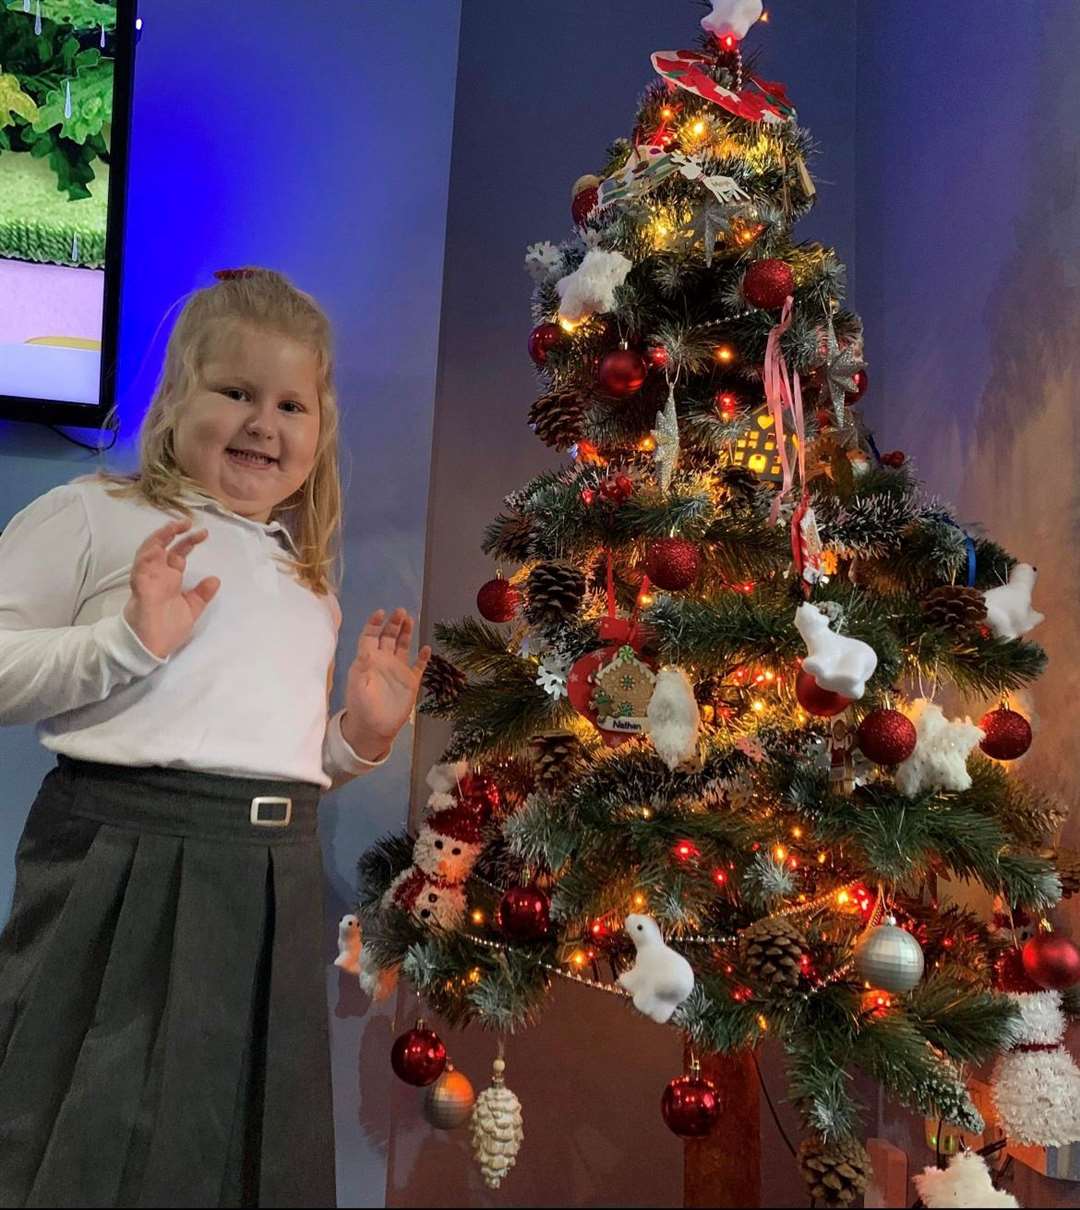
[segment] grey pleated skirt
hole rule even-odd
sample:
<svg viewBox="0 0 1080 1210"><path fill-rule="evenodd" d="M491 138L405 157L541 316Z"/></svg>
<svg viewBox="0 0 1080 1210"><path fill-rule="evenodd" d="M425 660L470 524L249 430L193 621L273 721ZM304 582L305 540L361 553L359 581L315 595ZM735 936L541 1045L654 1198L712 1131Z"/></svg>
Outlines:
<svg viewBox="0 0 1080 1210"><path fill-rule="evenodd" d="M318 1207L335 1205L334 1144L323 948L322 868L317 829L318 786L169 769L92 764L61 757L42 783L18 847L13 912L0 938L0 1206ZM291 822L277 827L251 820L253 798L291 798ZM254 810L260 822L284 817L285 804L263 803Z"/></svg>

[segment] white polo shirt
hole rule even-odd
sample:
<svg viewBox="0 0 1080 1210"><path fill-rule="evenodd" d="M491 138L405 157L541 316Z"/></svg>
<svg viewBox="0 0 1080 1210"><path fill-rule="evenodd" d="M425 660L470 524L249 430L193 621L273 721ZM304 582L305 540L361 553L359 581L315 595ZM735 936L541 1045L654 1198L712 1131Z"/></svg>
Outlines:
<svg viewBox="0 0 1080 1210"><path fill-rule="evenodd" d="M207 495L184 497L209 536L189 554L182 588L189 589L210 574L221 578L221 587L200 618L188 643L162 661L144 647L121 613L130 595L129 577L136 550L146 537L172 517L138 499L110 497L103 482L84 478L54 488L18 512L0 536L0 724L36 723L38 739L47 749L83 760L131 766L165 766L225 774L310 782L328 788L335 777L369 769L340 735L340 712L328 721L327 678L335 654L342 613L333 593L321 598L303 585L274 557L295 546L279 522L265 524L239 516Z"/></svg>

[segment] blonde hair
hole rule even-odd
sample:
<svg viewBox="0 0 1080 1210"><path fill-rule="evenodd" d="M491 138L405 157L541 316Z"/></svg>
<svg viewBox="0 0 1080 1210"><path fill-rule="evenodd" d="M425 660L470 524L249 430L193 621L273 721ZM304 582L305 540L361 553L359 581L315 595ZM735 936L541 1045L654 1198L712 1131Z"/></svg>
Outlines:
<svg viewBox="0 0 1080 1210"><path fill-rule="evenodd" d="M274 507L270 516L289 530L300 556L286 560L299 581L321 596L337 589L340 583L341 486L338 459L339 412L332 382L332 341L329 320L312 297L294 287L283 275L268 269L224 270L222 280L189 296L171 332L159 381L141 426L139 470L132 475L100 470L96 477L109 483L109 494L119 497L140 497L155 507L193 518L192 510L180 500L187 490L206 490L180 468L173 443L177 416L197 381L212 344L225 324L242 323L283 335L309 347L317 357L320 430L313 467L303 485L291 496Z"/></svg>

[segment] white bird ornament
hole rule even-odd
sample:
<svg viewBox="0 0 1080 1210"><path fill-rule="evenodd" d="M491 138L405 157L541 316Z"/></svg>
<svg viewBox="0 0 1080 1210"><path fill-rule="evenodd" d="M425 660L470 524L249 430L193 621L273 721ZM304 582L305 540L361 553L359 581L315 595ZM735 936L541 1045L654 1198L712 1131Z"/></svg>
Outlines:
<svg viewBox="0 0 1080 1210"><path fill-rule="evenodd" d="M639 914L631 914L626 918L625 929L634 942L637 952L635 966L619 975L618 981L632 996L635 1009L659 1023L666 1023L681 1003L689 997L695 985L694 972L688 961L665 944L658 925L653 918Z"/></svg>

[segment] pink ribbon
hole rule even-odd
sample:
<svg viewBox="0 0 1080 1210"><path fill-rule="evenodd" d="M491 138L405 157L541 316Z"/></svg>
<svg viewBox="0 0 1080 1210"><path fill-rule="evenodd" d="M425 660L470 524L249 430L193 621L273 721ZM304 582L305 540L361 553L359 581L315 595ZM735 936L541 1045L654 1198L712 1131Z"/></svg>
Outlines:
<svg viewBox="0 0 1080 1210"><path fill-rule="evenodd" d="M764 383L767 407L771 416L783 474L782 488L773 502L770 514L770 524L778 524L780 506L793 487L794 469L789 458L784 435L784 410L788 410L792 413L797 449L797 458L800 481L804 486L804 505L805 501L805 424L800 380L797 374L790 374L781 349L781 339L791 326L793 315L793 297L789 296L785 301L780 320L769 333L764 366ZM792 544L798 560L798 527L799 509L792 521Z"/></svg>

